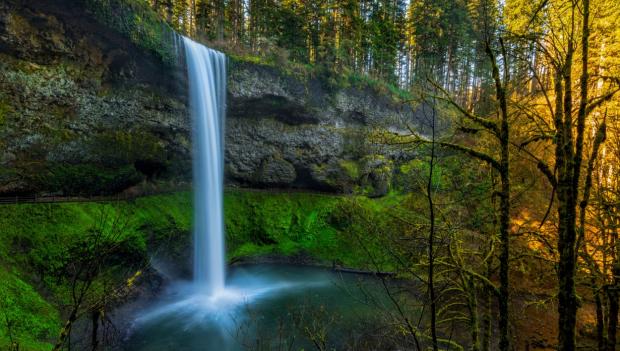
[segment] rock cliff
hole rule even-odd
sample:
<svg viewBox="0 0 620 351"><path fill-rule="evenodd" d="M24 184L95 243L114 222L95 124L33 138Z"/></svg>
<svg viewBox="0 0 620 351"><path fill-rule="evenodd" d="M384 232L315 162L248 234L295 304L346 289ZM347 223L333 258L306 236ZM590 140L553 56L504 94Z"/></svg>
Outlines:
<svg viewBox="0 0 620 351"><path fill-rule="evenodd" d="M191 123L186 106L186 80L182 56L177 63L167 61L155 52L139 46L125 35L102 23L83 1L8 0L0 4L0 194L49 193L76 194L96 194L120 192L143 181L154 180L190 181L191 175ZM374 128L397 129L406 121L416 124L413 111L366 84L336 86L310 74L292 73L280 68L231 59L229 64L228 107L226 126L226 173L228 182L242 186L257 187L302 188L338 192L349 192L366 187L371 194L380 195L387 190L396 153L365 141Z"/></svg>

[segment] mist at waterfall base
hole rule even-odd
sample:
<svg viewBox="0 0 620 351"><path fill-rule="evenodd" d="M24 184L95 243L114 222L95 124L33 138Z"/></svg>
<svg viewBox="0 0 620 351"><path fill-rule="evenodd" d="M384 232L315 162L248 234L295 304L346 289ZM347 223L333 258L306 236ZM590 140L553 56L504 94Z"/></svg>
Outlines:
<svg viewBox="0 0 620 351"><path fill-rule="evenodd" d="M148 308L141 312L135 323L131 336L124 344L125 350L138 351L154 351L163 350L190 351L288 350L315 349L306 328L325 328L329 348L344 349L351 339L363 337L364 328L376 327L374 321L385 311L374 303L383 303L380 288L374 280L353 274L339 274L326 269L278 264L241 266L231 268L226 281L226 295L215 297L203 294L192 282L181 282L172 285Z"/></svg>
<svg viewBox="0 0 620 351"><path fill-rule="evenodd" d="M169 285L159 298L136 317L132 334L126 344L127 350L213 350L220 351L245 349L245 339L254 341L257 337L268 338L261 329L276 330L284 315L289 318L301 308L328 308L330 313L359 311L359 306L351 306L357 300L342 291L357 285L357 277L353 275L339 275L326 270L307 267L260 265L233 268L226 276L223 213L223 147L226 83L226 57L221 53L210 49L187 38L183 38L188 72L191 111L193 124L194 165L194 274L193 281L180 281ZM293 340L301 338L293 334Z"/></svg>

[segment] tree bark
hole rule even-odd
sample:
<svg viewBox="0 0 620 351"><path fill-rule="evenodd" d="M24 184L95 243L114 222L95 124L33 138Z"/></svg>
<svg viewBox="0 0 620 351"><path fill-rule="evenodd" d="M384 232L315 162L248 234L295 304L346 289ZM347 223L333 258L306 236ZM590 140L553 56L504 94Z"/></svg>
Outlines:
<svg viewBox="0 0 620 351"><path fill-rule="evenodd" d="M620 310L618 288L615 283L607 288L607 296L609 304L608 317L609 315L607 334L607 351L616 351L616 334L618 326L618 314ZM614 268L614 271L618 270Z"/></svg>
<svg viewBox="0 0 620 351"><path fill-rule="evenodd" d="M500 225L500 277L499 320L500 338L499 347L500 351L508 351L510 347L509 332L509 255L510 239L509 235L510 227L510 200L509 149L509 130L507 100L505 88L508 81L508 75L506 70L505 73L504 84L502 84L498 64L488 42L485 48L492 64L492 75L495 82L496 99L499 105L501 117L499 127L500 156L498 169L500 176L500 213L499 217ZM502 50L504 60L507 60L504 45L501 37L499 40Z"/></svg>
<svg viewBox="0 0 620 351"><path fill-rule="evenodd" d="M99 322L101 314L99 309L96 309L96 310L92 312L91 319L92 324L91 341L91 347L92 351L96 351L99 345L99 340L98 336L99 332Z"/></svg>
<svg viewBox="0 0 620 351"><path fill-rule="evenodd" d="M556 129L555 144L555 154L557 173L557 181L556 190L558 201L558 251L559 255L558 270L559 289L558 294L558 351L575 351L575 333L577 302L574 279L575 275L576 211L576 197L573 180L574 156L572 130L571 103L571 74L572 50L569 46L566 63L557 69L554 88L556 95L555 125Z"/></svg>
<svg viewBox="0 0 620 351"><path fill-rule="evenodd" d="M596 323L597 335L597 349L600 351L606 351L606 347L607 343L605 339L604 331L605 327L604 314L603 307L601 299L601 295L599 291L597 286L593 282L593 286L592 288L594 296L596 309L596 317L597 325Z"/></svg>
<svg viewBox="0 0 620 351"><path fill-rule="evenodd" d="M612 219L611 221L612 225L613 255L612 284L607 288L607 292L609 307L608 314L607 349L609 351L615 351L616 347L616 336L618 325L618 313L620 312L619 299L620 295L619 291L620 285L620 248L618 242L618 236L616 220Z"/></svg>
<svg viewBox="0 0 620 351"><path fill-rule="evenodd" d="M224 0L216 0L215 4L216 6L216 36L217 40L221 42L222 41L224 40L224 33L225 27L224 29L225 13L225 5Z"/></svg>
<svg viewBox="0 0 620 351"><path fill-rule="evenodd" d="M557 139L563 142L557 147L556 158L559 179L557 185L559 227L558 232L558 249L559 255L558 272L559 286L558 297L559 331L558 339L560 351L575 351L575 333L577 306L577 300L575 288L575 268L576 214L576 200L572 184L572 174L573 158L571 138L560 135L571 132L564 129Z"/></svg>
<svg viewBox="0 0 620 351"><path fill-rule="evenodd" d="M484 316L482 322L483 335L482 338L482 351L488 351L490 350L492 330L492 322L493 304L492 299L493 295L487 288L485 291L485 297L486 299ZM487 277L491 276L489 270L491 269L487 268Z"/></svg>
<svg viewBox="0 0 620 351"><path fill-rule="evenodd" d="M430 225L428 241L428 257L429 261L428 272L428 286L430 302L431 318L431 338L433 351L438 351L437 330L436 326L437 322L437 305L434 282L434 251L435 229L435 217L434 206L432 196L433 178L435 151L435 107L433 103L432 112L432 132L431 155L429 163L429 176L427 184L427 197L429 208L429 213Z"/></svg>
<svg viewBox="0 0 620 351"><path fill-rule="evenodd" d="M558 235L558 249L559 255L558 274L559 284L558 299L559 325L558 344L560 351L573 351L576 347L575 333L578 304L575 288L576 258L577 251L576 208L578 200L581 166L583 155L583 141L584 137L587 99L589 21L589 0L582 0L582 31L581 35L582 51L582 71L580 81L580 100L576 130L577 136L573 139L572 84L572 71L573 57L575 49L572 36L574 32L576 3L572 6L570 35L564 64L560 73L564 85L563 118L556 117L556 167L558 171L557 189L559 222ZM556 95L559 93L558 84L556 80ZM559 73L555 80L560 79ZM556 114L561 113L556 110Z"/></svg>
<svg viewBox="0 0 620 351"><path fill-rule="evenodd" d="M60 334L59 338L57 342L52 350L55 351L60 351L68 338L73 324L76 320L77 319L78 307L74 307L74 308L71 313Z"/></svg>
<svg viewBox="0 0 620 351"><path fill-rule="evenodd" d="M470 350L473 351L480 351L481 346L480 343L480 328L478 314L478 304L476 288L473 277L470 276L463 279L468 283L465 285L468 290L468 307L470 314L470 323L472 343Z"/></svg>

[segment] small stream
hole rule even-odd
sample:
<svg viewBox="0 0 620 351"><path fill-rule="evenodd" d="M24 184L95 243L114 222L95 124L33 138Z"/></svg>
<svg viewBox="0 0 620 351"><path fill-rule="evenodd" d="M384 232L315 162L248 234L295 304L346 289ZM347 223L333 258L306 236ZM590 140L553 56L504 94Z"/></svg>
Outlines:
<svg viewBox="0 0 620 351"><path fill-rule="evenodd" d="M388 305L383 292L375 278L349 273L340 273L320 268L284 265L252 265L232 268L228 276L225 291L215 296L206 295L193 282L180 282L173 284L152 304L135 316L133 331L125 345L127 350L137 351L142 350L210 350L217 351L261 349L266 350L313 349L313 340L325 340L330 347L341 348L346 347L349 341L360 337L365 325L370 325L380 310L385 311Z"/></svg>

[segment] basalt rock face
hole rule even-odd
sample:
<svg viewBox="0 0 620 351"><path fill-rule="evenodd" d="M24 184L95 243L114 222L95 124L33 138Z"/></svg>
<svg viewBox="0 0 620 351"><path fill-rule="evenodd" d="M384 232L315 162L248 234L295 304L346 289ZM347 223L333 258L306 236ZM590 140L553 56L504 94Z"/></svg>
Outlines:
<svg viewBox="0 0 620 351"><path fill-rule="evenodd" d="M115 193L146 179L158 177L186 177L192 163L188 161L190 125L186 108L182 70L169 68L156 56L138 48L122 35L98 23L79 1L10 1L0 2L0 167L0 194L40 193L89 194Z"/></svg>
<svg viewBox="0 0 620 351"><path fill-rule="evenodd" d="M330 86L320 79L308 77L302 78L293 76L275 68L239 62L232 62L229 80L229 104L226 134L226 168L229 181L246 185L267 187L272 185L340 192L351 192L366 185L371 187L371 195L383 195L387 190L389 177L380 177L375 174L380 168L368 166L369 155L376 155L382 158L401 158L398 152L384 145L380 147L369 142L367 136L374 129L397 130L408 124L418 125L414 111L369 88L337 87ZM274 178L274 173L281 175Z"/></svg>
<svg viewBox="0 0 620 351"><path fill-rule="evenodd" d="M138 47L123 35L99 23L79 1L9 0L0 3L0 195L41 193L84 194L116 193L148 180L191 181L191 123L187 107L187 82L183 65L166 63L152 52ZM415 124L415 113L370 88L334 87L317 78L294 75L273 67L232 60L229 65L228 106L226 125L226 178L229 183L249 187L300 188L348 193L366 186L374 196L383 194L389 185L392 160L403 156L397 152L368 143L365 137L373 128L397 129L406 122Z"/></svg>

